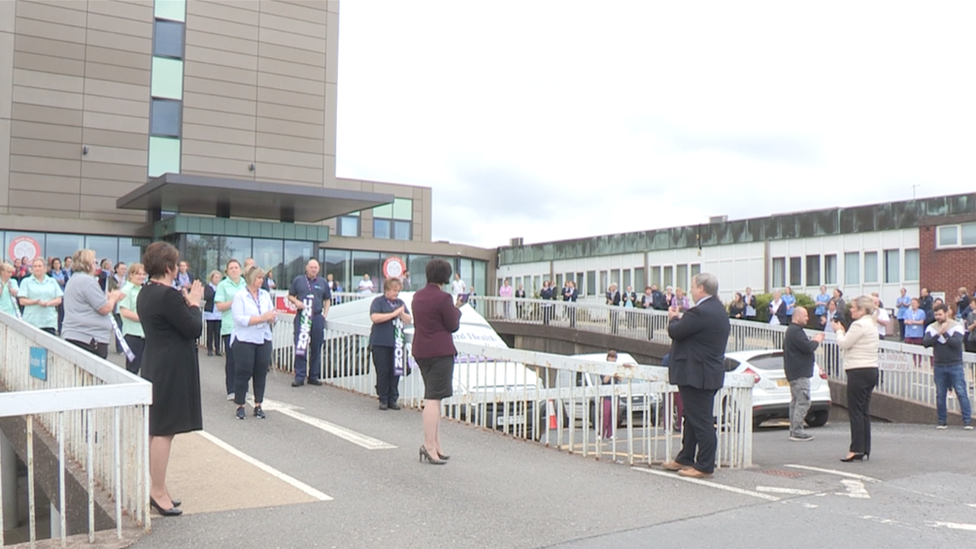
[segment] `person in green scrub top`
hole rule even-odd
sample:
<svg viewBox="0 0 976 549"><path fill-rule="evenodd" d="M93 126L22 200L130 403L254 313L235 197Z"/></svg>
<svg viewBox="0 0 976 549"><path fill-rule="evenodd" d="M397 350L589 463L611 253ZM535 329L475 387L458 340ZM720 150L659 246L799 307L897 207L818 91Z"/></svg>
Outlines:
<svg viewBox="0 0 976 549"><path fill-rule="evenodd" d="M221 326L221 336L225 353L225 380L227 400L231 401L235 399L236 365L233 357L234 353L230 351L230 337L234 329L233 314L231 309L234 296L246 287L245 281L241 274L241 265L237 259L230 259L226 267L226 278L218 284L214 299L216 309L222 313Z"/></svg>
<svg viewBox="0 0 976 549"><path fill-rule="evenodd" d="M15 272L14 268L10 263L4 262L0 266L0 312L2 312L17 317L19 310L19 304L16 299L18 294L19 285L13 276Z"/></svg>
<svg viewBox="0 0 976 549"><path fill-rule="evenodd" d="M137 301L138 295L146 280L146 272L142 263L132 263L128 269L126 283L122 286L121 290L125 296L119 303L119 310L122 321L121 329L125 341L134 355L135 359L126 361L126 368L129 372L138 375L141 367L142 356L145 343L145 334L137 312Z"/></svg>
<svg viewBox="0 0 976 549"><path fill-rule="evenodd" d="M56 336L58 317L57 307L61 304L63 292L58 282L53 278L47 275L47 267L43 258L38 257L33 260L31 264L32 275L22 279L18 295L20 303L24 307L23 320L34 326Z"/></svg>

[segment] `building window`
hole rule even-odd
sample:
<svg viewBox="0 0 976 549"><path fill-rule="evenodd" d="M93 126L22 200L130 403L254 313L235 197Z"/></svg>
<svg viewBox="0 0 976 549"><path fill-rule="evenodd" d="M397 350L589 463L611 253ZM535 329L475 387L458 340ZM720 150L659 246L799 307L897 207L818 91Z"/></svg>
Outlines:
<svg viewBox="0 0 976 549"><path fill-rule="evenodd" d="M696 276L701 273L701 265L699 264L692 264L690 267L690 274L692 278Z"/></svg>
<svg viewBox="0 0 976 549"><path fill-rule="evenodd" d="M966 223L968 224L942 226L937 228L937 248L942 248L962 246L976 246L976 223Z"/></svg>
<svg viewBox="0 0 976 549"><path fill-rule="evenodd" d="M884 283L898 283L900 280L900 267L899 263L900 255L900 251L896 249L892 250L884 250Z"/></svg>
<svg viewBox="0 0 976 549"><path fill-rule="evenodd" d="M662 285L662 281L661 266L656 266L651 268L651 279L650 281L652 285L658 285L659 290L663 290Z"/></svg>
<svg viewBox="0 0 976 549"><path fill-rule="evenodd" d="M820 285L820 255L808 255L806 258L806 286L811 287L816 287Z"/></svg>
<svg viewBox="0 0 976 549"><path fill-rule="evenodd" d="M586 287L587 295L597 295L597 291L596 284L597 281L596 276L596 271L587 271L586 276Z"/></svg>
<svg viewBox="0 0 976 549"><path fill-rule="evenodd" d="M167 173L180 173L180 162L181 144L180 140L168 137L161 137L151 136L149 139L149 154L148 173L149 177L157 177Z"/></svg>
<svg viewBox="0 0 976 549"><path fill-rule="evenodd" d="M412 238L413 199L397 198L393 203L373 208L374 226L374 238L408 240Z"/></svg>
<svg viewBox="0 0 976 549"><path fill-rule="evenodd" d="M393 239L400 240L412 240L412 222L408 221L393 221Z"/></svg>
<svg viewBox="0 0 976 549"><path fill-rule="evenodd" d="M964 224L960 226L961 240L961 245L966 246L971 246L976 245L976 223L970 223L968 224Z"/></svg>
<svg viewBox="0 0 976 549"><path fill-rule="evenodd" d="M158 57L154 57L152 61L151 94L154 97L178 100L182 99L183 62L180 60Z"/></svg>
<svg viewBox="0 0 976 549"><path fill-rule="evenodd" d="M391 228L392 222L388 219L373 219L373 238L380 239L391 239Z"/></svg>
<svg viewBox="0 0 976 549"><path fill-rule="evenodd" d="M798 257L790 257L790 272L789 277L791 286L802 286L802 258Z"/></svg>
<svg viewBox="0 0 976 549"><path fill-rule="evenodd" d="M847 285L860 285L860 252L849 252L845 254L845 276L844 283Z"/></svg>
<svg viewBox="0 0 976 549"><path fill-rule="evenodd" d="M678 265L676 269L676 277L674 287L681 287L686 293L689 289L688 280L688 265Z"/></svg>
<svg viewBox="0 0 976 549"><path fill-rule="evenodd" d="M865 252L864 257L864 283L878 283L878 252Z"/></svg>
<svg viewBox="0 0 976 549"><path fill-rule="evenodd" d="M664 266L664 272L663 283L665 287L674 285L673 270L674 270L673 266Z"/></svg>
<svg viewBox="0 0 976 549"><path fill-rule="evenodd" d="M153 43L153 55L155 56L179 59L184 58L184 24L177 22L167 21L156 19L155 24Z"/></svg>
<svg viewBox="0 0 976 549"><path fill-rule="evenodd" d="M162 99L153 99L151 106L151 120L150 133L157 136L176 137L181 137L181 102L177 101Z"/></svg>
<svg viewBox="0 0 976 549"><path fill-rule="evenodd" d="M919 249L906 249L904 258L905 266L905 273L904 277L905 281L919 281L919 272L920 268L919 261Z"/></svg>
<svg viewBox="0 0 976 549"><path fill-rule="evenodd" d="M351 237L360 237L360 218L357 211L355 215L338 216L336 226L338 236Z"/></svg>
<svg viewBox="0 0 976 549"><path fill-rule="evenodd" d="M184 22L185 16L186 0L155 0L154 5L154 16L159 19L163 19Z"/></svg>
<svg viewBox="0 0 976 549"><path fill-rule="evenodd" d="M824 255L824 285L837 285L837 255Z"/></svg>
<svg viewBox="0 0 976 549"><path fill-rule="evenodd" d="M782 258L773 258L772 263L772 284L774 288L780 288L786 285L786 259L781 257Z"/></svg>
<svg viewBox="0 0 976 549"><path fill-rule="evenodd" d="M645 274L645 270L642 266L634 269L634 285L635 289L639 294L647 286L646 281Z"/></svg>

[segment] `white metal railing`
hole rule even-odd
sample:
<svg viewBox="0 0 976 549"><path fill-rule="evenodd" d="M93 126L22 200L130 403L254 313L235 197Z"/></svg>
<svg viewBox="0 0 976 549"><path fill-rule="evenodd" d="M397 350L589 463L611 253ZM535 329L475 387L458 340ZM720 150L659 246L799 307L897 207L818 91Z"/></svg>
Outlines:
<svg viewBox="0 0 976 549"><path fill-rule="evenodd" d="M667 383L667 370L661 367L588 361L565 356L456 342L459 355L455 367L455 395L442 401L443 416L487 429L498 429L519 438L537 441L566 451L633 463L663 462L674 455L674 397L677 389ZM323 354L323 381L362 394L375 395L375 375L368 348L369 326L327 321ZM719 426L718 464L725 467L750 467L752 456L752 376L727 374L726 385L716 396L716 416ZM280 315L274 330L274 349L278 368L291 370L293 347L292 315ZM400 393L403 405L422 408L424 388L419 371L412 360L409 373L401 378ZM611 397L611 437L597 438L604 416L602 401ZM613 384L579 383L584 379L597 380L606 374L617 380ZM576 421L582 421L582 429L576 427ZM567 378L572 382L559 383Z"/></svg>
<svg viewBox="0 0 976 549"><path fill-rule="evenodd" d="M662 311L616 307L598 304L491 297L477 297L476 307L486 319L531 324L548 324L592 332L613 334L656 343L671 344L667 332L667 313ZM921 346L883 340L880 344L879 362L881 377L876 392L929 406L935 406L936 390L931 362L932 350ZM781 349L786 327L735 319L730 319L731 329L727 351L735 351ZM846 375L843 369L841 355L833 334L827 334L824 343L817 349L817 361L832 380L846 382ZM976 353L964 353L964 366L969 387L973 390L976 377ZM950 397L947 402L949 410L959 410L958 399ZM807 330L810 337L819 332Z"/></svg>
<svg viewBox="0 0 976 549"><path fill-rule="evenodd" d="M114 502L117 535L121 540L123 516L127 515L150 531L148 464L148 408L152 400L151 384L108 362L11 316L0 314L0 417L24 416L26 420L26 452L28 472L30 541L33 548L37 538L35 500L35 447L49 437L57 442L58 492L49 496L59 509L61 545L65 546L68 534L67 519L68 513L87 513L89 542L94 542L96 490L100 490ZM66 508L66 475L69 469L82 471L87 480L87 509ZM31 375L31 347L46 349L46 381ZM0 497L0 520L5 511ZM0 529L0 545L3 545L3 533ZM0 491L11 488L0 486Z"/></svg>

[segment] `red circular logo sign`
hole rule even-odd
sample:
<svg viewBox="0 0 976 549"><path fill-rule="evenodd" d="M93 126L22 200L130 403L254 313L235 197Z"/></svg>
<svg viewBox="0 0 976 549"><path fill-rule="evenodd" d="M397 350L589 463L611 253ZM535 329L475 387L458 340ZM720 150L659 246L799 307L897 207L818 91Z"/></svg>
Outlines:
<svg viewBox="0 0 976 549"><path fill-rule="evenodd" d="M29 261L41 256L41 248L39 244L34 238L26 236L21 236L13 239L9 246L8 253L11 260L24 258L25 256Z"/></svg>
<svg viewBox="0 0 976 549"><path fill-rule="evenodd" d="M391 257L386 259L383 265L383 273L386 278L400 278L406 270L406 266L402 259L395 257Z"/></svg>

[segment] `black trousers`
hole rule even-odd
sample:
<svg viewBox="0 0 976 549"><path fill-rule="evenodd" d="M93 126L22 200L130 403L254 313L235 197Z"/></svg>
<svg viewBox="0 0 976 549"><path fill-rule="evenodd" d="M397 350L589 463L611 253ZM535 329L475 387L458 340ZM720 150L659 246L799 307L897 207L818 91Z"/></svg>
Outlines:
<svg viewBox="0 0 976 549"><path fill-rule="evenodd" d="M236 368L235 387L235 403L243 406L248 389L248 383L253 380L254 402L258 404L262 403L266 386L266 382L272 354L272 344L269 340L260 345L239 340L234 342L228 354L234 354L234 360Z"/></svg>
<svg viewBox="0 0 976 549"><path fill-rule="evenodd" d="M322 377L322 354L325 324L325 318L320 314L313 314L311 328L309 333L310 339L304 357L296 354L294 363L295 381L301 382L307 378L317 380ZM301 320L301 314L296 314L294 325L294 338L296 349L300 334Z"/></svg>
<svg viewBox="0 0 976 549"><path fill-rule="evenodd" d="M89 342L84 342L68 339L66 341L91 353L104 359L106 359L108 355L108 343L100 343L93 340ZM54 329L43 328L45 331Z"/></svg>
<svg viewBox="0 0 976 549"><path fill-rule="evenodd" d="M135 357L133 361L126 360L126 369L132 373L138 375L141 368L141 361L145 344L145 339L137 336L127 334L124 337L127 344Z"/></svg>
<svg viewBox="0 0 976 549"><path fill-rule="evenodd" d="M372 355L376 376L376 390L380 403L395 404L399 397L398 387L400 376L394 375L394 348L386 346L372 346Z"/></svg>
<svg viewBox="0 0 976 549"><path fill-rule="evenodd" d="M221 320L206 320L207 338L207 347L208 351L217 352L221 351L221 338L220 334L221 324Z"/></svg>
<svg viewBox="0 0 976 549"><path fill-rule="evenodd" d="M851 436L850 452L870 454L871 445L870 402L873 390L877 386L879 379L879 368L855 368L847 371L847 395Z"/></svg>
<svg viewBox="0 0 976 549"><path fill-rule="evenodd" d="M679 391L683 404L684 423L682 433L682 449L674 460L680 464L690 466L704 473L710 474L714 472L717 443L717 436L714 425L713 408L714 398L717 391L697 388L681 385Z"/></svg>
<svg viewBox="0 0 976 549"><path fill-rule="evenodd" d="M225 380L226 390L228 395L235 393L236 381L236 368L234 354L230 347L230 334L221 336L225 353Z"/></svg>

